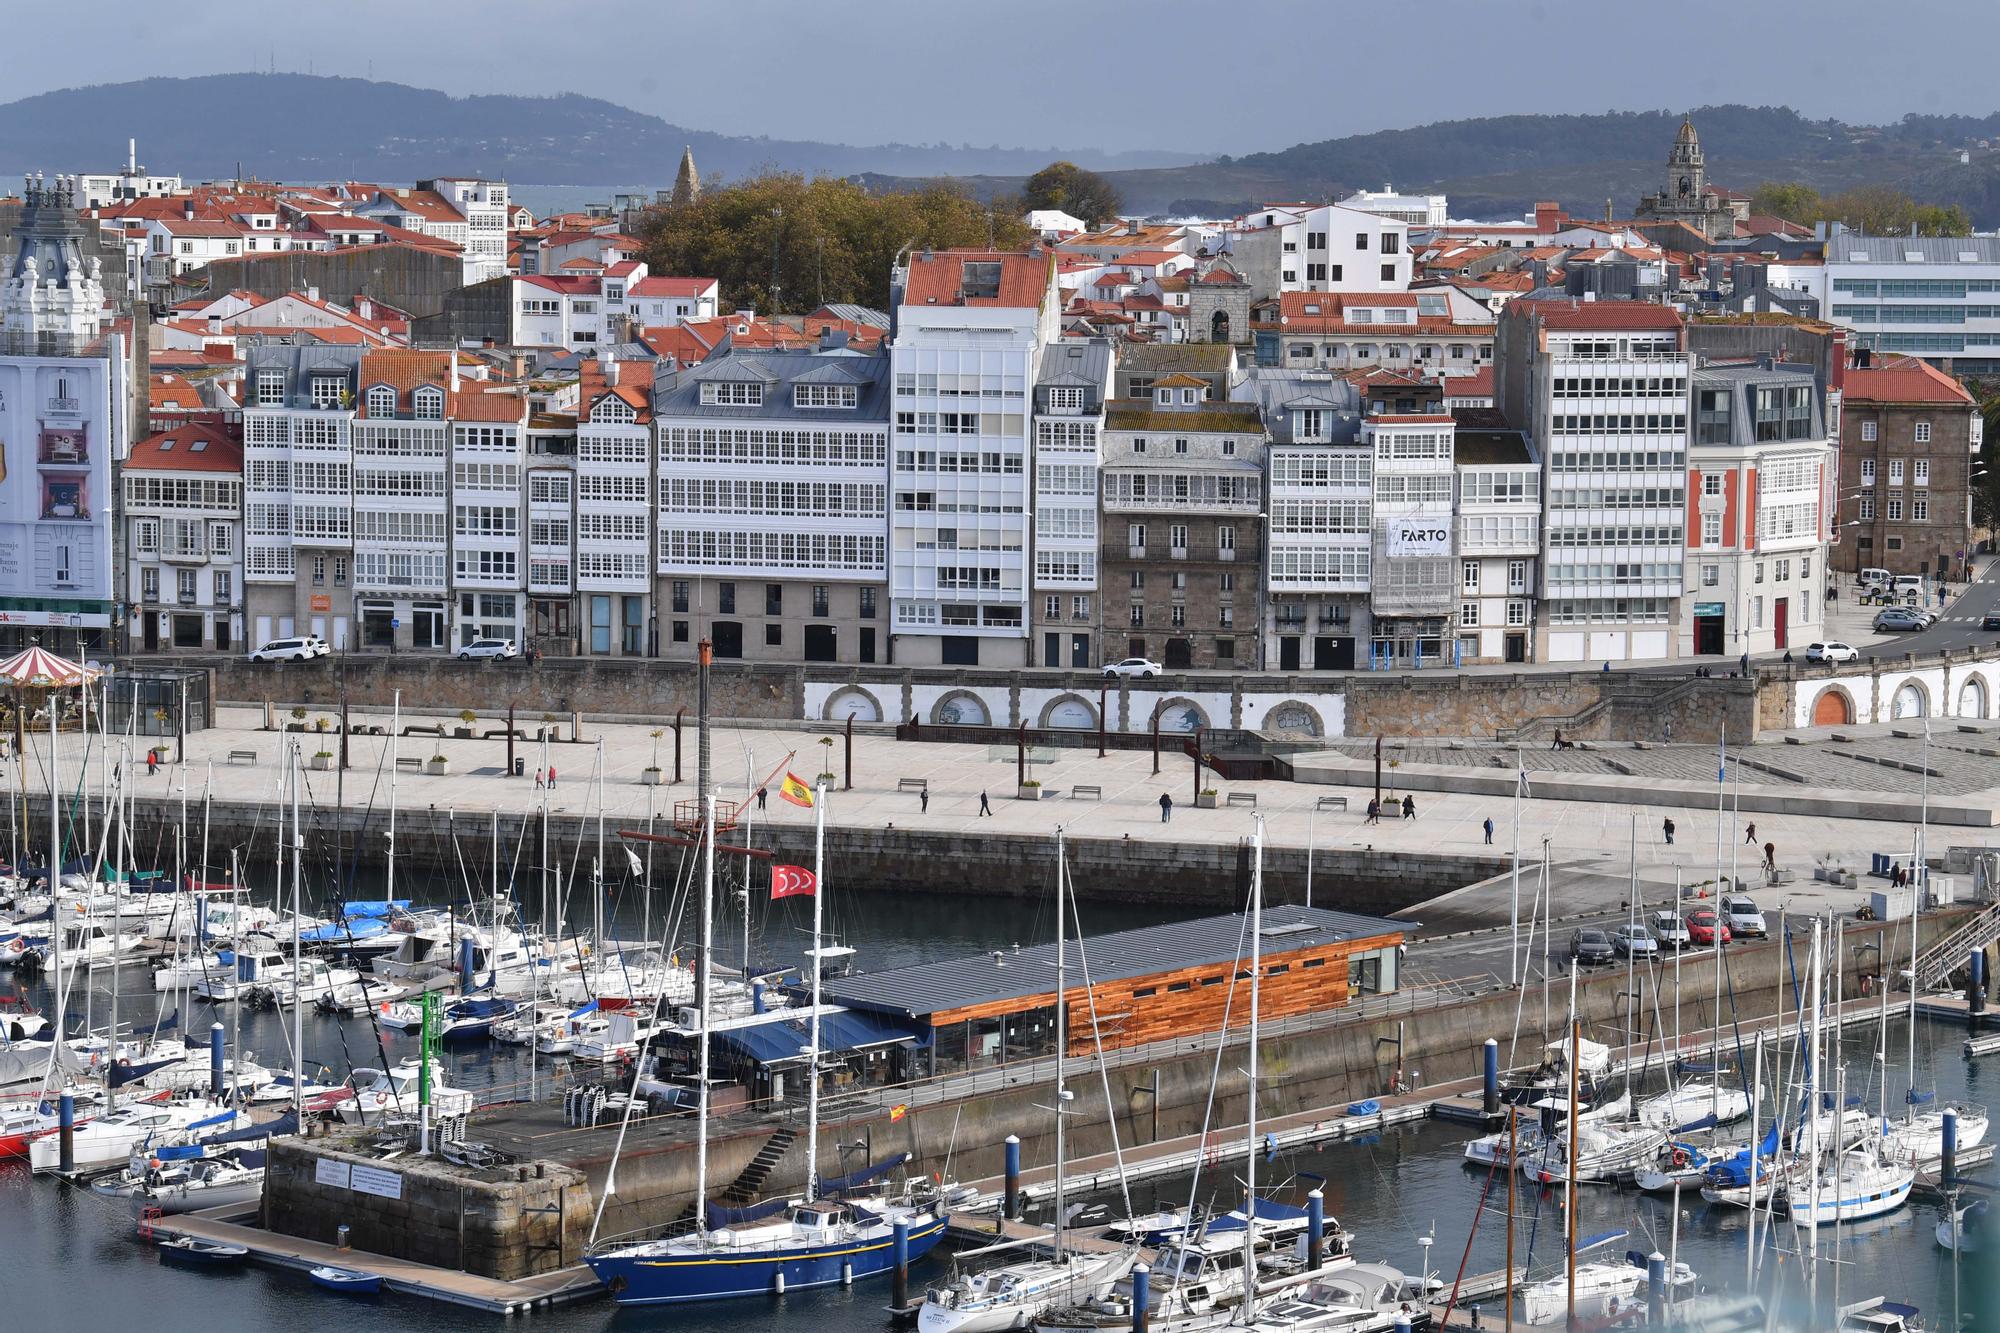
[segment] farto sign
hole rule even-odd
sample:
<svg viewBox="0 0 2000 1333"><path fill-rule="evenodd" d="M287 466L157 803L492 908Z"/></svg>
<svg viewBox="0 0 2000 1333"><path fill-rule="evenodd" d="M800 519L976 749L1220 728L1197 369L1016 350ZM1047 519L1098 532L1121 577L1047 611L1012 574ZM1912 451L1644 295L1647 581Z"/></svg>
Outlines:
<svg viewBox="0 0 2000 1333"><path fill-rule="evenodd" d="M1412 517L1389 520L1387 536L1387 554L1392 557L1429 556L1448 555L1450 548L1450 522L1447 518Z"/></svg>

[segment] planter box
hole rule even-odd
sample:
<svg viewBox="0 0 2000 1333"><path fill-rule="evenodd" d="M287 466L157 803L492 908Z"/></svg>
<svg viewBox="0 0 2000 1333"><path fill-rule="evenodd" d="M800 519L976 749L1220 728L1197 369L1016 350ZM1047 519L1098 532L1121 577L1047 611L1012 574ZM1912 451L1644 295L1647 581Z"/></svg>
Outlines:
<svg viewBox="0 0 2000 1333"><path fill-rule="evenodd" d="M1017 791L1017 799L1028 801L1040 801L1043 797L1043 788L1036 786L1018 786Z"/></svg>
<svg viewBox="0 0 2000 1333"><path fill-rule="evenodd" d="M284 725L284 731L291 733L301 733L306 730L304 722L291 722Z"/></svg>
<svg viewBox="0 0 2000 1333"><path fill-rule="evenodd" d="M333 755L323 755L315 754L309 757L310 767L316 771L330 771L332 767Z"/></svg>
<svg viewBox="0 0 2000 1333"><path fill-rule="evenodd" d="M459 739L472 739L474 735L472 728L462 726L453 728L453 735Z"/></svg>
<svg viewBox="0 0 2000 1333"><path fill-rule="evenodd" d="M642 771L640 780L643 785L656 786L664 784L664 775L663 770L656 768L647 768Z"/></svg>
<svg viewBox="0 0 2000 1333"><path fill-rule="evenodd" d="M449 759L433 759L426 762L425 771L431 776L443 776L449 774Z"/></svg>
<svg viewBox="0 0 2000 1333"><path fill-rule="evenodd" d="M1219 793L1198 793L1196 797L1196 807L1203 809L1214 809L1218 808L1220 797Z"/></svg>

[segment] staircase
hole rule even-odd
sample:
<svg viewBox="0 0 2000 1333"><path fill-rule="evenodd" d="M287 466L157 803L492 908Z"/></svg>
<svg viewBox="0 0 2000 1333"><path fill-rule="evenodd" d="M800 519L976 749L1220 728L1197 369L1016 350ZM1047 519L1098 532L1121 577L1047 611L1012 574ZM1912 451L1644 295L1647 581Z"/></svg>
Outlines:
<svg viewBox="0 0 2000 1333"><path fill-rule="evenodd" d="M760 1196L763 1185L798 1136L797 1131L789 1126L779 1128L754 1157L732 1184L721 1194L721 1202L733 1206L742 1206L756 1201Z"/></svg>
<svg viewBox="0 0 2000 1333"><path fill-rule="evenodd" d="M1943 986L1952 974L1965 965L1971 952L1976 949L1983 949L2000 939L2000 903L1984 909L1951 935L1934 945L1919 957L1916 970L1916 981L1919 992L1935 990Z"/></svg>

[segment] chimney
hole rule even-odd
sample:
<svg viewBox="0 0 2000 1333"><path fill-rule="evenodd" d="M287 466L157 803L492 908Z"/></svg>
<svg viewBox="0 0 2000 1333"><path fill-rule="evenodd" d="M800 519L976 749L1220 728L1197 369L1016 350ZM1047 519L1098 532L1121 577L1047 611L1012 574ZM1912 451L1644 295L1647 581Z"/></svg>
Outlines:
<svg viewBox="0 0 2000 1333"><path fill-rule="evenodd" d="M372 320L374 317L372 301L364 296L356 299L356 312L363 320Z"/></svg>
<svg viewBox="0 0 2000 1333"><path fill-rule="evenodd" d="M206 322L207 332L212 335L219 335L222 331L221 318L217 315L209 315Z"/></svg>
<svg viewBox="0 0 2000 1333"><path fill-rule="evenodd" d="M618 373L619 365L615 354L608 350L600 350L599 361L599 367L607 387L617 386L618 382Z"/></svg>
<svg viewBox="0 0 2000 1333"><path fill-rule="evenodd" d="M818 349L823 352L832 352L844 350L848 344L848 335L846 331L831 327L821 329Z"/></svg>
<svg viewBox="0 0 2000 1333"><path fill-rule="evenodd" d="M137 174L136 150L136 138L128 138L128 174Z"/></svg>
<svg viewBox="0 0 2000 1333"><path fill-rule="evenodd" d="M456 395L460 387L459 362L459 355L457 350L454 348L447 353L449 361L449 387L452 394Z"/></svg>
<svg viewBox="0 0 2000 1333"><path fill-rule="evenodd" d="M191 196L183 200L183 216L184 220L192 221L195 216L195 208L193 199Z"/></svg>
<svg viewBox="0 0 2000 1333"><path fill-rule="evenodd" d="M1848 335L1846 329L1836 328L1832 335L1832 346L1828 379L1828 393L1844 393L1844 379L1847 368L1848 348L1847 343Z"/></svg>
<svg viewBox="0 0 2000 1333"><path fill-rule="evenodd" d="M1560 204L1553 201L1537 201L1534 206L1534 216L1535 228L1538 233L1552 233L1558 229L1563 216Z"/></svg>
<svg viewBox="0 0 2000 1333"><path fill-rule="evenodd" d="M316 302L320 301L320 289L316 286L309 286L306 290L306 295L309 300Z"/></svg>
<svg viewBox="0 0 2000 1333"><path fill-rule="evenodd" d="M527 358L525 354L517 351L510 354L509 361L510 378L517 381L525 379L527 374Z"/></svg>

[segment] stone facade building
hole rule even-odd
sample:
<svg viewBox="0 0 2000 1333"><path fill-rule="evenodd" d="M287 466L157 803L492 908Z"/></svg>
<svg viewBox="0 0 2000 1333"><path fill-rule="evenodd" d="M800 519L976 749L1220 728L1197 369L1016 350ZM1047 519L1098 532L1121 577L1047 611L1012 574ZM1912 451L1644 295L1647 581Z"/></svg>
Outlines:
<svg viewBox="0 0 2000 1333"><path fill-rule="evenodd" d="M1189 280L1187 341L1246 344L1251 340L1251 310L1253 295L1251 284L1224 258Z"/></svg>
<svg viewBox="0 0 2000 1333"><path fill-rule="evenodd" d="M1749 199L1707 182L1704 154L1692 120L1684 120L1670 151L1664 186L1660 192L1641 199L1633 216L1637 222L1685 224L1712 240L1733 238L1738 221L1749 217Z"/></svg>
<svg viewBox="0 0 2000 1333"><path fill-rule="evenodd" d="M1983 419L1973 398L1956 379L1919 359L1903 358L1846 370L1840 425L1839 486L1843 541L1833 549L1833 560L1840 571L1854 573L1864 568L1885 568L1893 574L1961 576L1971 548L1970 482L1983 437Z"/></svg>

